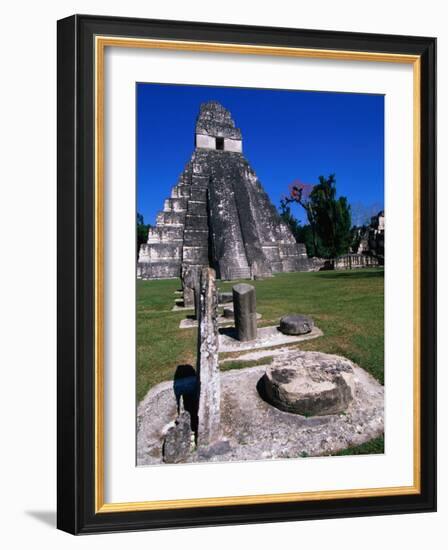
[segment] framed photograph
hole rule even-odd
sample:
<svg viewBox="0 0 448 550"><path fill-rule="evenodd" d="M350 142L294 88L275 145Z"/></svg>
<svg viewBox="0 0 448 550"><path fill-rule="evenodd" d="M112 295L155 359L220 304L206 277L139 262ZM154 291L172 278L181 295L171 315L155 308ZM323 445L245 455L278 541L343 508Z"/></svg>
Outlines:
<svg viewBox="0 0 448 550"><path fill-rule="evenodd" d="M58 528L74 534L435 511L436 505L436 425L435 69L436 40L431 38L74 15L58 22Z"/></svg>

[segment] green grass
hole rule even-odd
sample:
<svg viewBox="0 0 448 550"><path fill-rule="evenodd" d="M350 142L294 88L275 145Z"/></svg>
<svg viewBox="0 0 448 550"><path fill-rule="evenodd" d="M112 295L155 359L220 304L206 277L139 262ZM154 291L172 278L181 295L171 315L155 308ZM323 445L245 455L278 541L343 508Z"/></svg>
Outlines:
<svg viewBox="0 0 448 550"><path fill-rule="evenodd" d="M270 364L273 360L273 356L268 356L258 360L248 361L237 361L239 360L232 361L228 361L220 364L220 370L223 371L233 370L257 366L262 365L266 365Z"/></svg>
<svg viewBox="0 0 448 550"><path fill-rule="evenodd" d="M314 350L346 356L368 371L383 384L384 377L384 280L383 269L352 270L354 271L279 274L269 279L251 282L257 289L257 310L263 317L258 326L268 326L277 323L282 315L290 313L303 313L313 317L317 326L323 330L325 336L297 345L302 350ZM139 281L137 283L137 397L140 401L150 388L162 381L172 379L177 366L183 364L195 365L196 349L196 329L178 329L180 320L185 317L185 313L171 311L174 304L175 290L180 288L180 280ZM237 360L223 364L223 370L252 366L260 362L245 362ZM234 283L219 283L219 289L230 291Z"/></svg>
<svg viewBox="0 0 448 550"><path fill-rule="evenodd" d="M346 449L340 451L334 454L334 456L360 455L371 454L384 454L384 435L381 436L366 442L358 446L350 447Z"/></svg>

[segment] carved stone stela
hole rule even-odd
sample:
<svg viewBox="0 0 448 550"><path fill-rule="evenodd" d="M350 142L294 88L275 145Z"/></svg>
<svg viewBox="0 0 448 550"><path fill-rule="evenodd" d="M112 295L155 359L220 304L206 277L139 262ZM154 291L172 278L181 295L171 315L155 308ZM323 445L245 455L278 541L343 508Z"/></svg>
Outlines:
<svg viewBox="0 0 448 550"><path fill-rule="evenodd" d="M199 323L197 369L199 392L198 425L197 442L198 447L211 445L220 439L220 400L221 396L220 385L220 376L218 358L218 297L216 287L216 276L214 270L210 268L204 268L201 273L200 291Z"/></svg>

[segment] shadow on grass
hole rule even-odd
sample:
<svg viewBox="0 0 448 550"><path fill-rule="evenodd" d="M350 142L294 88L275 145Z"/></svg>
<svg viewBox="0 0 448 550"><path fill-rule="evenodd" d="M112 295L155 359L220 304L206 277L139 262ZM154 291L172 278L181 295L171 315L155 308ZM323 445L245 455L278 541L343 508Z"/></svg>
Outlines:
<svg viewBox="0 0 448 550"><path fill-rule="evenodd" d="M358 279L356 280L375 278L384 278L384 270L372 271L365 271L360 269L358 270L336 271L332 271L318 272L324 274L325 279Z"/></svg>

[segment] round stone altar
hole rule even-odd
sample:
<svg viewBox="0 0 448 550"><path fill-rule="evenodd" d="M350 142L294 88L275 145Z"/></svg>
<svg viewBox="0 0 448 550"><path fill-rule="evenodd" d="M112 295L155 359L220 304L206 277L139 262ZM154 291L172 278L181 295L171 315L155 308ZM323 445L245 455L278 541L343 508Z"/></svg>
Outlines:
<svg viewBox="0 0 448 550"><path fill-rule="evenodd" d="M280 320L280 324L279 329L283 334L292 335L299 335L306 334L312 331L314 325L314 321L310 317L303 315L295 314L293 315L289 315L283 316Z"/></svg>
<svg viewBox="0 0 448 550"><path fill-rule="evenodd" d="M341 413L345 411L353 400L354 385L353 376L353 369L349 361L341 357L324 354L315 354L291 353L287 359L277 357L267 369L263 381L264 394L267 401L281 410L306 416L315 416Z"/></svg>

